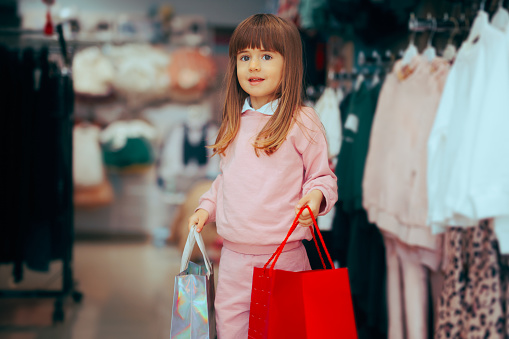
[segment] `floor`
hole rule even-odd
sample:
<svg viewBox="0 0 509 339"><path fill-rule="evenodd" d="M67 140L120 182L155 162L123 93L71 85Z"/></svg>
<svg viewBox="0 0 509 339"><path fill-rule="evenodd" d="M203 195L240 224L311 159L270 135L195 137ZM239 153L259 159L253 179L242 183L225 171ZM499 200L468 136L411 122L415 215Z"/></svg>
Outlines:
<svg viewBox="0 0 509 339"><path fill-rule="evenodd" d="M65 306L65 322L56 325L52 324L53 299L0 299L0 339L153 339L168 339L170 331L174 276L179 273L181 253L175 247L167 246L157 248L147 241L129 242L105 242L77 241L74 248L74 275L79 284L78 288L84 295L81 303L76 305L70 297ZM48 274L28 272L24 281L18 288L37 288L46 289L59 287L61 264L55 262ZM9 267L0 267L0 277L5 277L9 271ZM12 283L7 286L0 285L0 289L13 288Z"/></svg>

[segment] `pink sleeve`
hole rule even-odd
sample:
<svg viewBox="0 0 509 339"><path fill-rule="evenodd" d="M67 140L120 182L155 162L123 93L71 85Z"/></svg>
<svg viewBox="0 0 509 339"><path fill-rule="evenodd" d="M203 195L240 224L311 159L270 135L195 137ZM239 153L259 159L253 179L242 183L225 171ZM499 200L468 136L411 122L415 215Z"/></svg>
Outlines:
<svg viewBox="0 0 509 339"><path fill-rule="evenodd" d="M324 199L320 208L319 215L325 215L330 211L338 199L337 186L337 180L336 176L329 166L327 141L320 121L315 112L311 110L312 113L307 115L312 119L304 119L304 125L314 131L310 140L305 139L306 144L302 154L305 173L303 188L303 196L315 189L318 189L323 193ZM317 131L317 126L322 127Z"/></svg>
<svg viewBox="0 0 509 339"><path fill-rule="evenodd" d="M223 176L222 174L219 174L213 182L211 188L200 197L199 201L199 205L195 211L199 209L204 209L209 213L209 217L207 222L216 222L216 213L217 197L218 187L222 184Z"/></svg>

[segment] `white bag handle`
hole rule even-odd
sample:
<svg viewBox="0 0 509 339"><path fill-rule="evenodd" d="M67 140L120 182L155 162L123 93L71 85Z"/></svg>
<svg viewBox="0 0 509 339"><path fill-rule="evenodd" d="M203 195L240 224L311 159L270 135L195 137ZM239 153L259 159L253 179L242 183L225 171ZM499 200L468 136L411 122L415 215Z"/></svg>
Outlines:
<svg viewBox="0 0 509 339"><path fill-rule="evenodd" d="M196 225L193 225L189 233L185 247L183 253L181 262L180 273L186 270L190 261L191 256L195 243L197 243L203 256L205 265L207 270L207 277L212 273L212 265L206 251L204 242L200 233L196 232Z"/></svg>

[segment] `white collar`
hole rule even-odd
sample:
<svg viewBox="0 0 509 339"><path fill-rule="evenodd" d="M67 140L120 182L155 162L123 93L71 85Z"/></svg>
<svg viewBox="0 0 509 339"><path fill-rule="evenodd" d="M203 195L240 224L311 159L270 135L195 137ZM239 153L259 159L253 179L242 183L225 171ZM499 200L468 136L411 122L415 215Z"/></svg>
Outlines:
<svg viewBox="0 0 509 339"><path fill-rule="evenodd" d="M245 101L242 109L242 113L246 112L248 110L252 110L267 115L273 115L279 104L280 99L278 99L274 100L255 110L251 105L250 102L250 97L247 97Z"/></svg>

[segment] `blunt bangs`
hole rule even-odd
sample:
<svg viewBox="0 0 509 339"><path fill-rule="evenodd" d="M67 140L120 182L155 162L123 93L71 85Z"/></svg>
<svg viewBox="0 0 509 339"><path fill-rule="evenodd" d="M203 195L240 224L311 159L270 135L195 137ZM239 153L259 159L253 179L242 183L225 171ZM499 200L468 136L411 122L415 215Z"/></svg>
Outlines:
<svg viewBox="0 0 509 339"><path fill-rule="evenodd" d="M268 51L277 52L284 56L284 39L276 39L281 36L281 23L278 22L279 18L262 15L254 15L243 22L239 25L233 34L230 43L229 54L230 58L236 57L239 52L247 48L256 49L264 49Z"/></svg>

